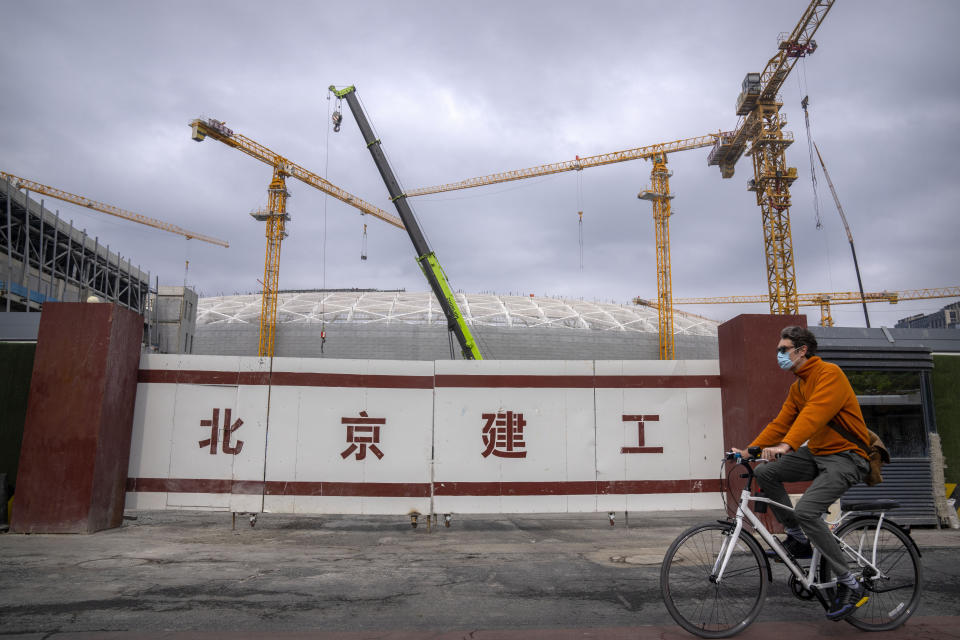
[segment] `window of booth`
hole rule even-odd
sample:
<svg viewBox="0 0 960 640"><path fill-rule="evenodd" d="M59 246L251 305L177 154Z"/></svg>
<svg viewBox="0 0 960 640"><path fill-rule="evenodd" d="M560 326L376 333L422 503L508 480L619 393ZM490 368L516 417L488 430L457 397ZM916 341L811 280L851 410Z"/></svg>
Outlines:
<svg viewBox="0 0 960 640"><path fill-rule="evenodd" d="M919 371L845 371L857 396L867 426L878 434L894 458L923 457L928 455L921 388L923 381Z"/></svg>

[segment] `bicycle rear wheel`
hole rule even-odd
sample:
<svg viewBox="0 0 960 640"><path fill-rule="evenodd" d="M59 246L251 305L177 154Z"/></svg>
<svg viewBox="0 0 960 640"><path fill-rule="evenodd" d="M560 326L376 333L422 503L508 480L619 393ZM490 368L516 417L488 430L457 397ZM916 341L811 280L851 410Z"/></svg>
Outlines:
<svg viewBox="0 0 960 640"><path fill-rule="evenodd" d="M836 534L843 542L877 567L879 574L875 575L868 565L847 551L849 570L862 579L868 600L845 621L858 628L869 631L884 631L899 627L915 612L922 592L922 569L917 549L911 539L895 523L884 521L877 536L878 519L870 518L855 521L841 527ZM821 576L831 575L824 559L821 565Z"/></svg>
<svg viewBox="0 0 960 640"><path fill-rule="evenodd" d="M752 623L760 612L767 590L766 561L758 544L747 533L742 533L736 541L732 539L733 525L707 524L691 528L679 536L668 549L661 567L660 587L666 608L675 621L688 632L704 638L725 638L740 632ZM718 557L728 544L734 544L734 548L719 584L713 576Z"/></svg>

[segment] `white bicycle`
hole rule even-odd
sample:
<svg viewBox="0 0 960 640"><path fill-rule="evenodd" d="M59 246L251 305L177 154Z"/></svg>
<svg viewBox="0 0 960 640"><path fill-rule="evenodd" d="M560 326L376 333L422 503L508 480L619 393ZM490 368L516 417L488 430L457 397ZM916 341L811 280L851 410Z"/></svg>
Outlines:
<svg viewBox="0 0 960 640"><path fill-rule="evenodd" d="M746 479L735 517L731 519L696 526L682 533L669 547L661 567L660 586L665 605L673 619L688 632L704 638L723 638L733 636L748 627L759 615L768 587L773 578L770 560L757 540L757 536L769 546L789 571L789 587L797 598L808 601L817 600L827 610L834 597L836 583L828 564L816 548L807 567L797 563L751 509L751 503L758 503L758 512L773 501L753 494L754 477L753 464L761 463L759 447L748 449L748 458L728 451L725 459L735 463L727 471L727 486L734 469L747 469L740 477ZM891 499L842 503L840 518L828 524L848 559L850 571L862 580L868 600L845 620L861 630L882 631L899 627L915 612L922 593L922 572L919 549L907 530L888 518L886 512L900 505ZM745 521L754 529L753 534L745 528Z"/></svg>

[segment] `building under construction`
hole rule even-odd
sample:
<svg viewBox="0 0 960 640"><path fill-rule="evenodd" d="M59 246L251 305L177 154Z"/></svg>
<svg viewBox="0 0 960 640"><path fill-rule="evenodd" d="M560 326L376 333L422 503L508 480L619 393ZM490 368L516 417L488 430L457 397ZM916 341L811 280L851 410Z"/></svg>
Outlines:
<svg viewBox="0 0 960 640"><path fill-rule="evenodd" d="M85 301L91 296L145 313L150 285L150 275L93 236L89 237L86 232L61 219L58 214L19 190L10 181L0 181L0 297L0 311L39 311L44 301L67 302Z"/></svg>

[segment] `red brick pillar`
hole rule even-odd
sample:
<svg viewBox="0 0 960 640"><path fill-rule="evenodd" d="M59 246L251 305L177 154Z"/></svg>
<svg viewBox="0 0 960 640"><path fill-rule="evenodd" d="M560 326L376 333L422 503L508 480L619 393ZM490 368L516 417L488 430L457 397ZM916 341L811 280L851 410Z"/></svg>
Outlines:
<svg viewBox="0 0 960 640"><path fill-rule="evenodd" d="M721 382L723 429L723 441L725 450L732 446L745 448L778 413L795 377L791 372L779 369L776 360L776 347L781 329L790 325L807 326L806 316L769 315L765 314L742 314L718 327L719 363ZM772 531L782 531L781 527L769 512L763 521ZM809 483L789 484L787 488L790 493L799 493ZM735 495L739 496L742 485L733 479Z"/></svg>
<svg viewBox="0 0 960 640"><path fill-rule="evenodd" d="M41 317L18 472L11 530L23 533L89 533L121 525L122 519L143 324L141 315L113 304L45 303Z"/></svg>

